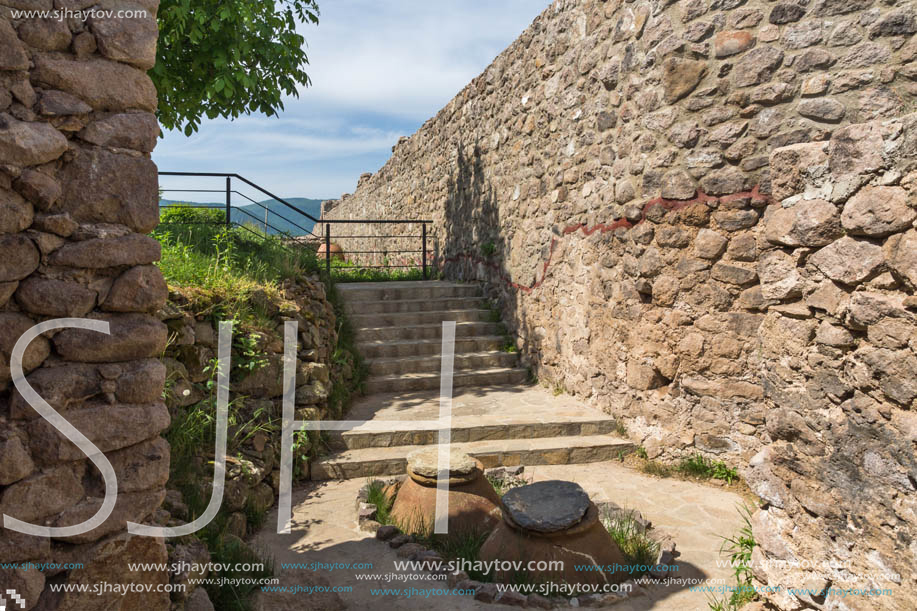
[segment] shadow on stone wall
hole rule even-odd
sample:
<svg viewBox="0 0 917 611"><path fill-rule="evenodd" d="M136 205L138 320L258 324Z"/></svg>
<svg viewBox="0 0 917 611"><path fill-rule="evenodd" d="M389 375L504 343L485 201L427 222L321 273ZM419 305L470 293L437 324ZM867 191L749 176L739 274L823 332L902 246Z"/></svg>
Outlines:
<svg viewBox="0 0 917 611"><path fill-rule="evenodd" d="M493 252L489 258L494 261L505 259L505 251L508 246L500 230L500 215L493 187L486 179L481 150L476 141L471 148L471 155L467 155L462 146L458 146L454 174L449 178L448 183L444 222L445 235L444 254L447 260L460 253L479 253L483 258L488 258L485 248L487 244L493 244Z"/></svg>
<svg viewBox="0 0 917 611"><path fill-rule="evenodd" d="M443 255L442 269L446 279L484 282L487 296L496 301L509 332L514 338L530 338L535 336L526 327L527 319L519 314L519 292L506 286L506 280L512 277L507 263L511 260L511 243L501 223L501 216L494 186L487 177L481 148L476 140L468 155L462 146L458 145L454 171L449 178L444 208ZM529 345L517 346L524 355L530 353Z"/></svg>

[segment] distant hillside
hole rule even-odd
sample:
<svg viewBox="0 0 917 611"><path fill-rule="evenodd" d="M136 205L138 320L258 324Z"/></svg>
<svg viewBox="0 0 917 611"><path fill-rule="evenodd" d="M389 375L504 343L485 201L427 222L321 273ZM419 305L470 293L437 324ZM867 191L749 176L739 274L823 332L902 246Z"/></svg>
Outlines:
<svg viewBox="0 0 917 611"><path fill-rule="evenodd" d="M269 233L287 233L293 235L301 235L311 232L315 222L274 199L269 199L258 202L269 209L267 220ZM238 223L245 223L264 226L265 218L265 210L259 206L252 204L236 206L234 202L231 213L231 221ZM299 210L316 218L320 218L320 209L322 200L299 197L292 197L284 199ZM214 202L193 202L194 206L208 206L222 209L226 203ZM160 207L183 203L178 200L160 199Z"/></svg>

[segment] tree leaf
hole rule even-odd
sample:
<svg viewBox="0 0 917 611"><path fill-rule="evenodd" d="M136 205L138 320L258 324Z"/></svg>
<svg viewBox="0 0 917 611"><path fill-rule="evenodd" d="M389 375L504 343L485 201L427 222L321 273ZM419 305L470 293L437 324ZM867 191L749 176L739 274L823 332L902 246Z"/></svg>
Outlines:
<svg viewBox="0 0 917 611"><path fill-rule="evenodd" d="M297 23L318 23L319 10L316 0L281 0L277 3L258 0L162 0L158 13L160 31L156 66L148 72L157 89L159 100L157 116L165 129L181 129L187 136L195 132L203 116L232 118L258 111L270 116L283 109L282 97L298 95L298 85L309 86L311 82L304 69L308 64L303 38L296 30Z"/></svg>

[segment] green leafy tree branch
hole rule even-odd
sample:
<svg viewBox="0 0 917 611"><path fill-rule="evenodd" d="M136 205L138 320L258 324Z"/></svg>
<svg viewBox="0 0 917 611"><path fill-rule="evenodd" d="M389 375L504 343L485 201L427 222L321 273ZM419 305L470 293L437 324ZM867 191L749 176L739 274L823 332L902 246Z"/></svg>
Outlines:
<svg viewBox="0 0 917 611"><path fill-rule="evenodd" d="M282 97L286 95L298 96L297 85L309 86L310 80L304 68L308 64L304 37L296 32L297 22L318 24L319 10L316 0L162 0L158 15L160 30L156 65L149 73L157 89L159 103L158 118L164 129L182 129L187 136L197 130L203 116L234 118L255 112L271 116L283 109Z"/></svg>

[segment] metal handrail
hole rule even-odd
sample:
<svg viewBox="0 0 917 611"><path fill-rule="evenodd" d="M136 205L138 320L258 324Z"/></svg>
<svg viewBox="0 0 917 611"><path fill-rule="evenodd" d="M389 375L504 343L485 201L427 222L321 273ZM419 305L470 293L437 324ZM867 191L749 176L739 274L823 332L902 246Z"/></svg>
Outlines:
<svg viewBox="0 0 917 611"><path fill-rule="evenodd" d="M231 192L244 198L254 205L269 213L278 217L301 230L306 234L319 238L315 234L288 218L271 209L259 202L237 190L233 189ZM203 192L216 193L225 193L225 190L203 189L161 189L162 192L188 192L199 193ZM184 204L186 207L208 209L216 209L211 206ZM254 218L251 214L240 208L236 208L241 212L245 213ZM281 233L286 233L274 227L270 227ZM255 219L260 223L265 224L259 219ZM305 212L300 214L308 216Z"/></svg>
<svg viewBox="0 0 917 611"><path fill-rule="evenodd" d="M236 173L159 171L158 175L165 176L207 177L225 178L226 182L225 189L163 189L162 191L188 192L203 193L201 192L225 193L225 225L232 226L232 193L237 194L270 214L274 214L291 225L303 231L309 237L321 239L323 238L250 197L232 188L232 178L237 179L315 223L325 225L324 238L326 271L329 275L331 271L331 224L408 224L417 223L421 225L421 235L402 234L391 236L338 236L338 239L355 238L421 238L421 251L391 251L395 253L406 253L417 252L422 253L422 271L424 280L428 277L427 248L427 226L432 220L416 219L331 219L317 218L255 183ZM246 210L237 207L237 210L263 224L266 232L268 227L279 234L289 234L268 223L266 218L262 221ZM415 267L411 265L360 266L371 268L400 267ZM382 254L390 251L353 251L362 254ZM190 206L198 208L212 208L208 206Z"/></svg>
<svg viewBox="0 0 917 611"><path fill-rule="evenodd" d="M423 223L427 224L432 223L432 220L413 219L369 219L365 220L353 219L318 219L300 209L242 176L236 173L191 172L158 171L158 175L179 176L192 176L236 178L267 195L291 209L317 223L370 223L379 224L402 223Z"/></svg>

